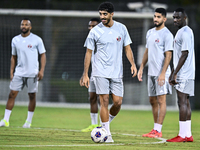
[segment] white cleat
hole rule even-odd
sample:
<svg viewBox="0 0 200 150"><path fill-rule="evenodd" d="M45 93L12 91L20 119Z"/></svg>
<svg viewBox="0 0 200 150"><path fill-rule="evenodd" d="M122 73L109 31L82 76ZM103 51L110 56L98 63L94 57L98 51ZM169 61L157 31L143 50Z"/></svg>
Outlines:
<svg viewBox="0 0 200 150"><path fill-rule="evenodd" d="M3 118L0 122L0 127L5 127L3 126L8 127L9 127L9 122L8 122L4 119Z"/></svg>
<svg viewBox="0 0 200 150"><path fill-rule="evenodd" d="M27 120L23 126L23 128L30 128L31 126L31 122L30 124Z"/></svg>
<svg viewBox="0 0 200 150"><path fill-rule="evenodd" d="M113 140L111 135L108 135L108 137L106 141L104 142L107 143L114 143L114 140Z"/></svg>

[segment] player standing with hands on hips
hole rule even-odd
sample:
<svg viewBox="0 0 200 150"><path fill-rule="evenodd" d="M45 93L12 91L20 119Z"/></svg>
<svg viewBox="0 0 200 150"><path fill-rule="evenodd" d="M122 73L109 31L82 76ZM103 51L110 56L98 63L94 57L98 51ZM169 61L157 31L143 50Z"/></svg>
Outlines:
<svg viewBox="0 0 200 150"><path fill-rule="evenodd" d="M193 137L191 133L191 111L189 99L190 96L194 96L194 91L195 69L195 63L194 42L194 37L192 29L188 26L187 27L186 22L187 16L185 11L183 8L179 8L174 11L173 17L174 19L174 25L179 28L179 29L176 34L174 42L173 63L174 67L170 76L169 79L170 84L174 86L176 90L178 99L179 115L179 135L171 139L168 139L167 142L193 142Z"/></svg>
<svg viewBox="0 0 200 150"><path fill-rule="evenodd" d="M30 32L32 28L31 23L31 22L28 18L24 18L21 22L20 28L21 30L21 34L14 37L11 44L12 48L11 66L10 71L10 81L11 79L10 86L10 92L6 106L4 117L0 122L0 127L5 126L5 127L9 127L9 120L11 113L12 110L14 106L15 99L19 91L20 91L25 87L23 86L27 86L28 90L29 100L28 113L27 118L24 125L23 124L23 128L30 128L36 104L36 93L38 89L38 81L42 79L44 75L44 71L46 63L46 56L45 52L46 52L42 39L36 35ZM40 67L40 71L38 71L39 66L38 59L38 52L40 55L40 61L41 65Z"/></svg>
<svg viewBox="0 0 200 150"><path fill-rule="evenodd" d="M94 56L92 64L92 69L96 91L100 98L100 115L102 123L102 127L106 129L108 133L108 138L105 142L114 142L111 135L110 128L110 123L118 113L120 110L122 102L124 90L123 83L122 79L123 75L122 56L123 48L125 49L125 53L131 65L131 72L134 78L137 74L137 69L134 60L133 54L130 45L132 43L129 35L125 25L113 20L114 11L114 7L112 3L108 2L103 2L105 3L100 4L99 9L98 8L101 22L91 30L86 40L85 45L87 48L85 56L84 65L83 81L82 85L89 87L89 82L88 71L90 64L92 54L96 46L96 52L94 52ZM111 106L110 111L108 111L109 97L110 92L112 93L111 96L113 101L113 105Z"/></svg>
<svg viewBox="0 0 200 150"><path fill-rule="evenodd" d="M157 8L156 10L155 8L154 19L154 23L155 27L151 29L147 32L146 39L146 48L142 61L142 63L138 72L138 80L142 82L142 79L143 69L148 60L148 91L149 101L152 107L152 111L154 120L154 128L149 133L145 134L143 134L143 137L149 137L151 138L162 137L162 126L166 113L166 94L170 94L172 93L172 89L168 81L171 71L169 64L171 60L173 48L173 36L171 32L165 27L165 23L167 19L166 16L166 10L163 8Z"/></svg>

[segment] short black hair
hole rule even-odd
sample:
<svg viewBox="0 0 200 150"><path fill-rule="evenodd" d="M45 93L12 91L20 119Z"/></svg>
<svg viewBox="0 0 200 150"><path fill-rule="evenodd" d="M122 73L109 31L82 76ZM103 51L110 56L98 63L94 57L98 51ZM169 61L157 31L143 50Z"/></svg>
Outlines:
<svg viewBox="0 0 200 150"><path fill-rule="evenodd" d="M186 16L187 16L186 12L185 12L184 8L178 8L174 11L176 12L180 12Z"/></svg>
<svg viewBox="0 0 200 150"><path fill-rule="evenodd" d="M32 24L30 19L26 17L25 17L21 20L26 20L30 21L30 24Z"/></svg>
<svg viewBox="0 0 200 150"><path fill-rule="evenodd" d="M107 11L109 13L113 13L114 11L114 5L110 2L105 2L101 3L98 9L100 11Z"/></svg>
<svg viewBox="0 0 200 150"><path fill-rule="evenodd" d="M162 14L162 16L166 17L167 15L166 9L162 8L157 8L156 7L155 12Z"/></svg>
<svg viewBox="0 0 200 150"><path fill-rule="evenodd" d="M95 21L99 23L101 22L99 18L91 18L90 21Z"/></svg>

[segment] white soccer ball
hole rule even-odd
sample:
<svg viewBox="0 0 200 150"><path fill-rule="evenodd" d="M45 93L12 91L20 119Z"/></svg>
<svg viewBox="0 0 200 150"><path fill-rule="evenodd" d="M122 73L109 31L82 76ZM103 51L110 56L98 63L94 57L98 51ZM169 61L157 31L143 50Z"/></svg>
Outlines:
<svg viewBox="0 0 200 150"><path fill-rule="evenodd" d="M108 135L106 129L101 127L97 127L93 129L91 133L91 139L96 143L102 143L106 141L108 137Z"/></svg>

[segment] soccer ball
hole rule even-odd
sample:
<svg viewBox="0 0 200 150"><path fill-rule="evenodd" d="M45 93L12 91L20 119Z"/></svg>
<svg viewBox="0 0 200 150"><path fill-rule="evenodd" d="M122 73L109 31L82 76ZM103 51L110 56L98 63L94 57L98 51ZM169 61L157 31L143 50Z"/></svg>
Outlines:
<svg viewBox="0 0 200 150"><path fill-rule="evenodd" d="M108 137L108 135L106 129L101 127L97 127L93 129L91 133L91 139L96 143L102 143L106 141Z"/></svg>

